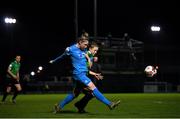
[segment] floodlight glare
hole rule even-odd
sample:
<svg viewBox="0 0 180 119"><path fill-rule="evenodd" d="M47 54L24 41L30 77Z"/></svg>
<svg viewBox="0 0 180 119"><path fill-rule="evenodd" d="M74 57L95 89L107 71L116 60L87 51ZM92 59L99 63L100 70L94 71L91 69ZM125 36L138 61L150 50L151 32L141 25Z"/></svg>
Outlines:
<svg viewBox="0 0 180 119"><path fill-rule="evenodd" d="M44 68L41 66L39 66L38 69L41 70Z"/></svg>
<svg viewBox="0 0 180 119"><path fill-rule="evenodd" d="M35 74L35 72L33 70L31 73L31 76L34 76Z"/></svg>
<svg viewBox="0 0 180 119"><path fill-rule="evenodd" d="M7 16L4 20L5 23L10 24L15 24L16 23L16 19L12 18L9 18Z"/></svg>
<svg viewBox="0 0 180 119"><path fill-rule="evenodd" d="M151 26L151 31L159 32L160 31L160 27L158 26Z"/></svg>

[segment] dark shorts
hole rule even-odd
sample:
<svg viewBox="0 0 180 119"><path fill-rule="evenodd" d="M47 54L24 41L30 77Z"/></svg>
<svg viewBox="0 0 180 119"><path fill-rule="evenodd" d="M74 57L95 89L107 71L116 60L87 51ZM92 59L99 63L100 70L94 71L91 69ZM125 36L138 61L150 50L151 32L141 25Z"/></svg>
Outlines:
<svg viewBox="0 0 180 119"><path fill-rule="evenodd" d="M11 78L6 78L5 85L7 87L11 87L15 85L16 84L20 84L19 81L16 80Z"/></svg>

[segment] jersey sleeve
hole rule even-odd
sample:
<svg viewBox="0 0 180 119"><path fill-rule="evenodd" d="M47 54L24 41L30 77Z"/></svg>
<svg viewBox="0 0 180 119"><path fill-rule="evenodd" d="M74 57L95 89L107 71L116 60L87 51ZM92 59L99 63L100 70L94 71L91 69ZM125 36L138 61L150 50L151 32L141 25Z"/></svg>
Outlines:
<svg viewBox="0 0 180 119"><path fill-rule="evenodd" d="M11 70L13 65L13 61L10 65L9 63L8 69L10 69Z"/></svg>
<svg viewBox="0 0 180 119"><path fill-rule="evenodd" d="M69 47L67 47L63 53L64 54L62 54L53 60L51 60L52 62L53 63L57 61L59 61L63 59L64 59L65 56L69 55L70 49L69 51Z"/></svg>
<svg viewBox="0 0 180 119"><path fill-rule="evenodd" d="M64 52L66 55L70 55L70 47L68 47L64 50L66 51Z"/></svg>

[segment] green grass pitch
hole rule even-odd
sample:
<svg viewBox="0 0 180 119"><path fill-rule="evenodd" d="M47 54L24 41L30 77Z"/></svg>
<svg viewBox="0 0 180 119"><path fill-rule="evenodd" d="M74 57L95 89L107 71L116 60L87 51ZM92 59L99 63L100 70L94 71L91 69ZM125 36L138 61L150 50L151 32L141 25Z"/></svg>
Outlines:
<svg viewBox="0 0 180 119"><path fill-rule="evenodd" d="M114 110L109 110L109 108L97 100L95 98L90 101L86 109L89 113L79 114L74 106L74 103L83 96L82 94L72 102L65 106L61 113L55 114L52 113L53 105L63 99L66 95L67 94L33 94L19 95L17 98L17 104L13 104L9 102L11 96L8 97L6 103L4 104L0 104L0 118L55 118L180 118L180 94L176 93L147 93L149 94L143 93L122 93L120 94L104 94L107 98L111 100L115 100L119 99L121 100L121 104ZM0 96L1 99L3 97L1 96Z"/></svg>

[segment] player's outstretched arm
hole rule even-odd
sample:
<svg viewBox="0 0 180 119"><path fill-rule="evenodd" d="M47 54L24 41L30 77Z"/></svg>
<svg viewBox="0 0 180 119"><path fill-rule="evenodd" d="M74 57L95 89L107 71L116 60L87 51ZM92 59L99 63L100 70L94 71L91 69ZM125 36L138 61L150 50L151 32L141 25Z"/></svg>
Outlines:
<svg viewBox="0 0 180 119"><path fill-rule="evenodd" d="M64 53L59 56L53 60L50 60L49 63L52 63L50 64L57 62L55 61L62 60L65 56L69 55L69 47L67 47Z"/></svg>
<svg viewBox="0 0 180 119"><path fill-rule="evenodd" d="M51 64L56 62L56 61L60 60L64 58L64 56L66 56L64 52L63 54L62 54L53 60L50 60L49 63L51 63Z"/></svg>

